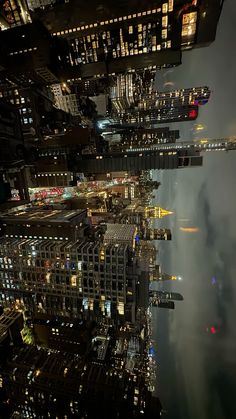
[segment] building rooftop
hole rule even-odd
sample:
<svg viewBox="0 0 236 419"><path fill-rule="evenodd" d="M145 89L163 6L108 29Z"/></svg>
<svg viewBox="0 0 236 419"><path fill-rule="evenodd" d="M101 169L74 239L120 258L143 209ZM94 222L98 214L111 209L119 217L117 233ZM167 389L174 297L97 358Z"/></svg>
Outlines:
<svg viewBox="0 0 236 419"><path fill-rule="evenodd" d="M106 232L104 236L104 243L115 243L115 242L119 243L121 242L133 244L133 240L134 240L137 233L137 228L135 225L129 224L112 224L108 223Z"/></svg>
<svg viewBox="0 0 236 419"><path fill-rule="evenodd" d="M41 210L28 209L24 210L17 211L11 214L4 214L0 216L0 220L9 222L11 221L16 222L20 221L21 222L32 222L49 223L47 222L54 223L59 223L61 222L66 223L70 223L77 220L75 219L80 216L86 217L87 211L83 209L83 210L78 209L73 211L61 210Z"/></svg>

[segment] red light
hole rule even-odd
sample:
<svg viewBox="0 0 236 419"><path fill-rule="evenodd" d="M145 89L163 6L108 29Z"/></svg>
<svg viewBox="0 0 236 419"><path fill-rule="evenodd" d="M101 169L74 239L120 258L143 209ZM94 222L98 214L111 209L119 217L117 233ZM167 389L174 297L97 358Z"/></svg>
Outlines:
<svg viewBox="0 0 236 419"><path fill-rule="evenodd" d="M210 329L212 334L215 334L216 332L216 330L214 326L213 325Z"/></svg>
<svg viewBox="0 0 236 419"><path fill-rule="evenodd" d="M189 118L194 119L197 117L197 110L194 109L188 112L190 113L188 114L189 116Z"/></svg>

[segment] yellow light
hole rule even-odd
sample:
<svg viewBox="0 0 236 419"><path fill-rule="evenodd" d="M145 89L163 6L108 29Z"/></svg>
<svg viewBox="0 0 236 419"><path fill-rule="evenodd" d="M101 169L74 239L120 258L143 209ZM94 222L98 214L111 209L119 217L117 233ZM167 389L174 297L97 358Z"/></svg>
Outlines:
<svg viewBox="0 0 236 419"><path fill-rule="evenodd" d="M72 287L76 287L77 283L77 276L76 275L72 275L71 278L71 285Z"/></svg>
<svg viewBox="0 0 236 419"><path fill-rule="evenodd" d="M191 233L195 233L199 232L199 228L195 227L180 227L180 230L184 232Z"/></svg>

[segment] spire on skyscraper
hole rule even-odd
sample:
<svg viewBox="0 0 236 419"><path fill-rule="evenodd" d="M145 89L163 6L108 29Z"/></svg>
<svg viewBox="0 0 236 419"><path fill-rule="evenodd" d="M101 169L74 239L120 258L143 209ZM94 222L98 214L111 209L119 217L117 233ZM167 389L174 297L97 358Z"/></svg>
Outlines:
<svg viewBox="0 0 236 419"><path fill-rule="evenodd" d="M156 218L160 219L168 215L174 214L173 213L173 212L163 208L159 206L147 206L143 208L143 210L145 218Z"/></svg>

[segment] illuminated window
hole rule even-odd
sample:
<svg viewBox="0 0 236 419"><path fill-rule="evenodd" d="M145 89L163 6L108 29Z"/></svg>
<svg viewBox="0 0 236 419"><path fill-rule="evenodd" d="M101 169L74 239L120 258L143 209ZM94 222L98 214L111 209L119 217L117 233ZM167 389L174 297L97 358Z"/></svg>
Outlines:
<svg viewBox="0 0 236 419"><path fill-rule="evenodd" d="M168 16L166 15L167 16L163 16L162 19L162 25L163 27L167 27L168 21Z"/></svg>
<svg viewBox="0 0 236 419"><path fill-rule="evenodd" d="M169 0L168 3L168 7L169 11L173 11L174 0Z"/></svg>
<svg viewBox="0 0 236 419"><path fill-rule="evenodd" d="M167 37L167 29L163 29L162 32L162 39L166 39Z"/></svg>
<svg viewBox="0 0 236 419"><path fill-rule="evenodd" d="M77 283L77 276L76 275L72 275L71 278L71 285L72 287L76 287Z"/></svg>
<svg viewBox="0 0 236 419"><path fill-rule="evenodd" d="M164 3L162 6L162 11L163 13L167 13L168 11L168 3Z"/></svg>

